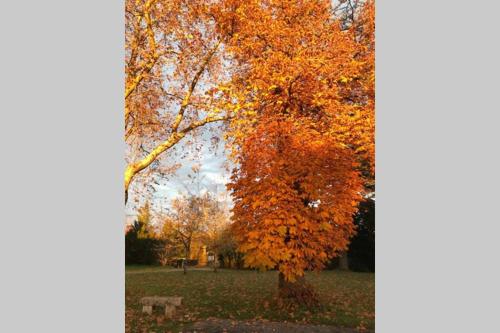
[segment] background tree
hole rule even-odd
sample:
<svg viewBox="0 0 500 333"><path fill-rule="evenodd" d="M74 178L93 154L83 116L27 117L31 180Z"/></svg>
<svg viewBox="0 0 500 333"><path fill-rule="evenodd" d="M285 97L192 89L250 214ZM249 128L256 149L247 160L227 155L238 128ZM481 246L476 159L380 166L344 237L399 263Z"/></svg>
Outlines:
<svg viewBox="0 0 500 333"><path fill-rule="evenodd" d="M214 193L207 192L200 195L187 195L173 200L171 209L168 215L163 218L162 237L168 244L171 253L176 253L175 249L182 247L183 250L181 254L188 260L192 254L192 246L195 241L208 246L208 250L212 252L216 256L222 244L219 242L221 234L229 222L229 218L225 203L220 201ZM214 263L214 269L216 272L216 263Z"/></svg>
<svg viewBox="0 0 500 333"><path fill-rule="evenodd" d="M243 266L243 254L238 251L237 241L234 236L233 231L230 224L226 224L218 234L216 241L217 254L220 265L225 268L234 268L241 269Z"/></svg>
<svg viewBox="0 0 500 333"><path fill-rule="evenodd" d="M171 217L165 215L161 215L161 222L162 224L160 233L160 237L163 241L165 246L163 254L164 258L163 261L165 264L172 263L172 259L176 259L184 256L185 254L184 246L177 236L174 226L174 221L171 220Z"/></svg>
<svg viewBox="0 0 500 333"><path fill-rule="evenodd" d="M217 272L218 260L218 255L224 248L224 244L221 243L222 235L229 223L230 215L227 206L226 201L221 202L215 194L211 193L204 196L209 213L206 225L206 231L203 238L204 242L208 247L209 251L212 253L214 258L212 263L213 265L214 272Z"/></svg>
<svg viewBox="0 0 500 333"><path fill-rule="evenodd" d="M371 196L361 201L359 205L359 209L354 218L354 222L357 227L357 232L355 237L351 241L348 254L349 260L349 269L356 271L364 271L375 272L375 201Z"/></svg>
<svg viewBox="0 0 500 333"><path fill-rule="evenodd" d="M203 214L204 216L204 209L203 204L200 198L193 196L189 197L182 197L173 200L171 217L170 221L172 229L176 238L183 244L184 250L184 255L188 260L191 255L191 248L193 239L199 235L205 228Z"/></svg>
<svg viewBox="0 0 500 333"><path fill-rule="evenodd" d="M125 264L138 264L147 265L160 264L164 250L164 242L159 238L157 236L151 223L151 213L149 207L149 202L140 208L137 220L128 228L125 237Z"/></svg>
<svg viewBox="0 0 500 333"><path fill-rule="evenodd" d="M138 209L138 214L136 223L138 224L137 232L138 238L152 238L156 237L154 228L151 222L152 215L151 213L149 201L147 201L144 205Z"/></svg>

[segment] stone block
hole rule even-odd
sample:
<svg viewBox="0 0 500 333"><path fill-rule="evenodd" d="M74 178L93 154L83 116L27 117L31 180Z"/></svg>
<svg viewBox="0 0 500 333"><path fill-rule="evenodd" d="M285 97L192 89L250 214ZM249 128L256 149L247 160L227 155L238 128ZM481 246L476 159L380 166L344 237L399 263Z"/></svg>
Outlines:
<svg viewBox="0 0 500 333"><path fill-rule="evenodd" d="M176 310L176 307L174 305L166 304L165 307L165 317L171 319L172 319L175 314Z"/></svg>
<svg viewBox="0 0 500 333"><path fill-rule="evenodd" d="M166 297L166 302L172 305L177 306L181 306L182 304L182 297L177 297L173 296L175 297Z"/></svg>
<svg viewBox="0 0 500 333"><path fill-rule="evenodd" d="M143 305L143 307L142 312L145 313L152 314L153 308L153 306L151 305Z"/></svg>
<svg viewBox="0 0 500 333"><path fill-rule="evenodd" d="M149 297L142 297L140 301L142 305L163 306L166 304L171 304L177 306L183 305L182 304L182 297L178 297L174 296L168 297L153 296Z"/></svg>
<svg viewBox="0 0 500 333"><path fill-rule="evenodd" d="M170 319L175 313L176 307L181 306L182 304L182 297L173 296L169 297L151 296L149 297L145 297L141 298L140 302L143 306L143 312L150 314L152 314L154 307L165 307L165 316Z"/></svg>

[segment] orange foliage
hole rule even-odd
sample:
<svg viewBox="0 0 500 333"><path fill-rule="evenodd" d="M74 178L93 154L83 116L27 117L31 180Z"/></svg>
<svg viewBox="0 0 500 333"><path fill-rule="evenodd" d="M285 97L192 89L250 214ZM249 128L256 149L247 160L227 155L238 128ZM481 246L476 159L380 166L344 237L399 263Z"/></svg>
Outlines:
<svg viewBox="0 0 500 333"><path fill-rule="evenodd" d="M288 281L293 281L302 276L306 269L322 270L326 261L346 249L350 238L355 232L352 220L363 190L363 180L359 171L361 162L369 165L372 172L374 167L374 100L373 3L369 2L358 15L359 20L353 23L348 29L333 17L330 1L300 1L250 0L240 3L234 0L231 18L236 32L226 47L240 66L224 89L228 91L229 100L238 112L232 122L230 136L234 145L234 156L240 167L234 171L230 186L235 200L233 227L248 266L266 269L278 267Z"/></svg>
<svg viewBox="0 0 500 333"><path fill-rule="evenodd" d="M246 139L239 172L234 176L232 188L236 199L234 211L235 222L233 226L244 253L247 265L254 267L272 268L279 264L280 271L290 278L301 275L306 268L319 269L323 268L323 263L335 253L345 249L349 238L355 232L351 216L356 210L357 201L362 187L358 174L355 170L356 164L352 154L347 150L337 146L334 140L324 136L313 128L304 124L294 124L291 120L278 118L259 125L254 134Z"/></svg>

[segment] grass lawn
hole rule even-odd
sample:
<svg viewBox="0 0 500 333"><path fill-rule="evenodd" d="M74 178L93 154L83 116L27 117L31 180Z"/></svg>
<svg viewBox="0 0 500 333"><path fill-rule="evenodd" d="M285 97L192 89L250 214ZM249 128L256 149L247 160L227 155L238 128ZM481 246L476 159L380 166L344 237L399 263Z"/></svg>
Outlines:
<svg viewBox="0 0 500 333"><path fill-rule="evenodd" d="M238 320L264 319L274 321L281 321L331 325L345 327L374 329L375 317L375 285L373 273L361 273L334 271L325 271L318 274L314 273L306 273L306 280L312 284L319 295L323 306L320 310L309 311L302 308L290 313L277 309L276 303L278 275L275 271L261 273L248 270L219 270L217 274L210 271L189 271L187 275L169 268L158 267L132 266L126 268L126 332L179 332L185 329L189 329L190 323L211 317ZM150 316L141 313L142 308L139 302L141 297L154 295L163 296L183 296L183 306L173 321L165 320L160 310Z"/></svg>

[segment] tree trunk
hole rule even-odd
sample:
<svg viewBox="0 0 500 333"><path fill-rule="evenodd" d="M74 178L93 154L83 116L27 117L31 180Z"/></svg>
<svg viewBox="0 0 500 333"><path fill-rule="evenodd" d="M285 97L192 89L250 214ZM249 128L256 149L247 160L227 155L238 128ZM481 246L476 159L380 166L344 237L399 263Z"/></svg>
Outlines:
<svg viewBox="0 0 500 333"><path fill-rule="evenodd" d="M344 271L348 271L349 270L348 253L346 250L345 252L343 252L339 258L339 269Z"/></svg>
<svg viewBox="0 0 500 333"><path fill-rule="evenodd" d="M188 244L184 244L185 248L185 257L183 261L183 273L186 274L187 272L187 262L190 258L191 248L191 240L189 239L190 240L186 243Z"/></svg>
<svg viewBox="0 0 500 333"><path fill-rule="evenodd" d="M280 292L286 292L290 289L294 290L297 289L302 288L305 284L305 277L303 276L296 279L296 281L292 282L286 280L285 275L281 272L279 272L279 279L278 284Z"/></svg>
<svg viewBox="0 0 500 333"><path fill-rule="evenodd" d="M288 307L298 305L305 305L310 308L315 307L319 305L319 301L317 295L313 289L312 286L306 283L304 276L299 277L293 282L287 280L282 272L279 272L278 289L279 287L279 296L282 306Z"/></svg>
<svg viewBox="0 0 500 333"><path fill-rule="evenodd" d="M217 273L217 265L218 261L216 253L214 253L213 256L214 256L213 265L214 272Z"/></svg>

